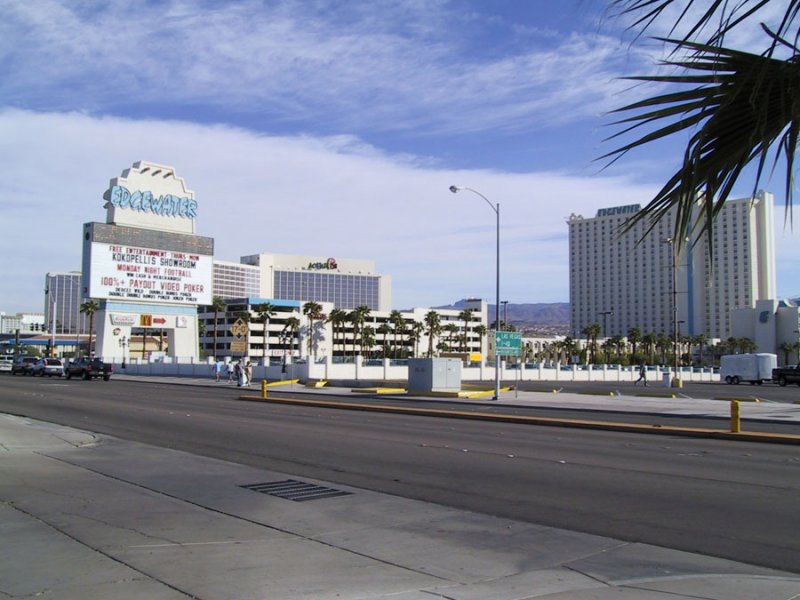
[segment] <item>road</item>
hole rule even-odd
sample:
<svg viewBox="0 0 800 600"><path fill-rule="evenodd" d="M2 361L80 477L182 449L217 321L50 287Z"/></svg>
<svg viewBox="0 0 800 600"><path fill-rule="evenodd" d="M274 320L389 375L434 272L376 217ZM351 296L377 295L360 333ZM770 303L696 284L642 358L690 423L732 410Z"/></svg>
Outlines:
<svg viewBox="0 0 800 600"><path fill-rule="evenodd" d="M800 539L796 534L800 520L800 447L552 428L244 402L237 401L237 390L222 385L218 388L199 388L118 381L73 381L7 377L0 391L0 412L21 415L300 476L311 477L508 518L669 547L800 572Z"/></svg>

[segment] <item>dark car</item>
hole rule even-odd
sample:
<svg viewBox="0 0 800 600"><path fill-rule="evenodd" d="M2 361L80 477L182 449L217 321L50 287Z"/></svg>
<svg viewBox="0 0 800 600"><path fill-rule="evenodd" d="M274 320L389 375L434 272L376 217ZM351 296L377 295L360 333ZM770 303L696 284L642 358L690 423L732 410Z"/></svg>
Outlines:
<svg viewBox="0 0 800 600"><path fill-rule="evenodd" d="M80 377L85 380L102 377L105 381L109 380L113 370L112 365L104 362L99 358L95 358L81 357L69 363L65 368L65 374L67 379L74 377Z"/></svg>
<svg viewBox="0 0 800 600"><path fill-rule="evenodd" d="M14 358L11 371L12 375L22 374L23 375L28 375L32 373L31 368L37 361L39 357L28 355L19 355Z"/></svg>
<svg viewBox="0 0 800 600"><path fill-rule="evenodd" d="M64 364L60 359L52 358L41 358L31 367L31 375L35 376L38 375L42 377L46 375L50 377L54 375L61 377L64 373Z"/></svg>

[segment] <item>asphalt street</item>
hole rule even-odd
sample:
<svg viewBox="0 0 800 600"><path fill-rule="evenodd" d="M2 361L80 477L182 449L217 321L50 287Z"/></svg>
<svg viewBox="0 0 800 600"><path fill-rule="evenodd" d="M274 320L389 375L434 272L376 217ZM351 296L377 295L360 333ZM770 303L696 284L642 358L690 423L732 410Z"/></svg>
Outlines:
<svg viewBox="0 0 800 600"><path fill-rule="evenodd" d="M0 390L0 410L150 444L305 477L309 477L492 516L657 545L800 572L800 544L795 534L798 525L797 494L800 484L800 447L529 426L291 406L238 401L241 390L223 384L194 386L117 380L87 382L14 378Z"/></svg>

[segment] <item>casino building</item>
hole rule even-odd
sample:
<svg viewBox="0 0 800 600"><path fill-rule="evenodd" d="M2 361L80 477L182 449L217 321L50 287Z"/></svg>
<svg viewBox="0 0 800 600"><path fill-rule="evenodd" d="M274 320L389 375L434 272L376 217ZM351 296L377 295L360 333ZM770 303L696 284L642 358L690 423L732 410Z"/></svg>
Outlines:
<svg viewBox="0 0 800 600"><path fill-rule="evenodd" d="M642 333L671 334L676 320L679 335L705 335L709 338L726 339L731 336L731 310L754 307L758 301L776 297L775 256L773 233L774 198L770 193L760 192L756 197L728 200L716 218L712 238L705 235L687 242L680 253L673 254L674 211L669 212L648 232L649 222L640 222L624 235L619 230L632 215L640 210L639 204L599 209L594 219L572 214L568 220L569 235L571 326L573 336L579 339L585 326L596 323L602 326L601 337L626 336L630 328L638 327ZM677 306L677 320L673 315L673 306Z"/></svg>
<svg viewBox="0 0 800 600"><path fill-rule="evenodd" d="M367 260L280 254L257 254L243 257L240 262L260 268L260 293L262 297L302 301L328 302L342 309L352 309L364 305L372 310L386 311L391 309L391 280L389 276L375 273L375 262Z"/></svg>

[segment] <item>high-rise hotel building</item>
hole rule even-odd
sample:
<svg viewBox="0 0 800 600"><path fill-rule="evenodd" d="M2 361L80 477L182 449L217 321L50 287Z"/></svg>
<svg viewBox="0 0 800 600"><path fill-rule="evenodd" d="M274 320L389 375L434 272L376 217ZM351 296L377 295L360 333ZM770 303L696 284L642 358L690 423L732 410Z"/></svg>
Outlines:
<svg viewBox="0 0 800 600"><path fill-rule="evenodd" d="M588 324L601 324L601 336L625 336L631 327L638 327L642 333L672 334L674 319L682 336L704 334L709 338L725 339L731 335L730 310L753 307L756 301L776 297L774 240L773 236L774 200L772 194L760 192L755 198L728 200L715 220L712 237L705 234L686 243L679 253L673 255L674 211L670 211L648 232L651 223L644 220L622 235L620 230L627 220L641 209L639 204L599 209L594 219L572 214L569 218L571 327L574 337L582 337L581 332ZM677 306L677 320L673 316L673 306Z"/></svg>

